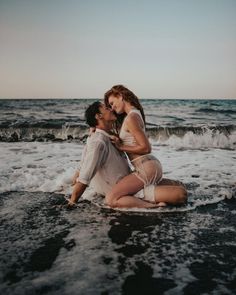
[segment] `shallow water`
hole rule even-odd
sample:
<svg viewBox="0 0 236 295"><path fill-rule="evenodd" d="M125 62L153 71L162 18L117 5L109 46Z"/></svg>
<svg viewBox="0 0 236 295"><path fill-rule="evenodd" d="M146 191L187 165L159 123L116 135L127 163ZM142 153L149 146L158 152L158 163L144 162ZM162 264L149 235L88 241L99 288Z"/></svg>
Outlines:
<svg viewBox="0 0 236 295"><path fill-rule="evenodd" d="M227 200L214 205L201 206L193 211L174 213L137 214L133 213L122 213L100 209L92 205L86 201L82 201L77 209L69 211L52 207L63 200L61 195L46 193L13 192L1 194L1 285L0 290L2 294L180 294L234 294L235 290L236 241L235 228L236 204L235 199Z"/></svg>
<svg viewBox="0 0 236 295"><path fill-rule="evenodd" d="M143 103L148 123L148 134L153 147L152 152L162 163L165 177L182 181L186 184L189 198L187 204L179 207L169 207L150 210L140 210L134 209L120 212L101 207L101 200L91 189L87 190L77 209L70 211L57 209L53 206L63 202L65 194L71 193L71 178L79 163L85 139L88 131L83 119L83 111L91 101L81 100L36 100L10 101L0 100L0 215L1 229L0 242L0 292L4 294L176 294L235 294L236 276L236 177L235 153L236 147L236 101L158 100L148 100Z"/></svg>

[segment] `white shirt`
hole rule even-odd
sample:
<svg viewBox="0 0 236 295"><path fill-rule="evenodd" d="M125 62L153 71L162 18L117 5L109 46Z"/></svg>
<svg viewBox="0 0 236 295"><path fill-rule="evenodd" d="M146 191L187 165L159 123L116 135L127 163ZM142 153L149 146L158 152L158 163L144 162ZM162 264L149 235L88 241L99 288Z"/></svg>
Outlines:
<svg viewBox="0 0 236 295"><path fill-rule="evenodd" d="M131 172L127 161L124 154L119 152L113 145L110 140L108 133L101 129L97 129L88 139L82 155L80 172L79 176L76 180L87 185L91 184L91 185L97 193L104 195L109 192L114 185L122 178L127 175Z"/></svg>

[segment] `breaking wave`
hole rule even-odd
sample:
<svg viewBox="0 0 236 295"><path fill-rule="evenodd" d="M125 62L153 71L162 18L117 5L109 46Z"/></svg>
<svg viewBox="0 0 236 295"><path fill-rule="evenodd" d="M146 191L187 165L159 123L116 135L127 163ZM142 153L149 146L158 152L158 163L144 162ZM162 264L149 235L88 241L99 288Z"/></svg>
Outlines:
<svg viewBox="0 0 236 295"><path fill-rule="evenodd" d="M87 136L88 131L88 127L85 123L75 124L67 124L61 125L50 123L44 123L43 125L37 124L32 125L26 124L21 124L20 126L0 127L0 141L12 142L23 141L61 141L74 140L74 139L83 141Z"/></svg>
<svg viewBox="0 0 236 295"><path fill-rule="evenodd" d="M235 126L232 125L228 126L204 127L179 127L165 128L161 128L157 131L151 131L151 140L153 144L164 145L172 146L176 148L201 149L211 148L234 149L236 148L236 130Z"/></svg>
<svg viewBox="0 0 236 295"><path fill-rule="evenodd" d="M236 125L200 126L173 126L169 127L158 126L154 124L147 124L147 133L153 144L173 146L179 148L211 148L236 149ZM44 120L40 122L30 122L24 121L11 123L9 122L2 122L0 125L0 141L4 142L33 141L67 141L78 140L84 142L88 135L88 127L83 120L76 122L66 122L62 120Z"/></svg>

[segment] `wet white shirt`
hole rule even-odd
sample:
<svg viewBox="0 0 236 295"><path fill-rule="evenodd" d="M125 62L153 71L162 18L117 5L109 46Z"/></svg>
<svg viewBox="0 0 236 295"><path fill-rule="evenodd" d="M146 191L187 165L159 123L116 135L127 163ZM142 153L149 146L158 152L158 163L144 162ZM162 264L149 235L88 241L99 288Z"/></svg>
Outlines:
<svg viewBox="0 0 236 295"><path fill-rule="evenodd" d="M112 144L109 137L109 134L104 131L104 130L98 129L89 137L88 137L86 145L84 149L81 161L80 174L76 180L87 185L91 185L96 192L105 196L117 182L122 178L127 175L131 172L127 161L123 153L120 153Z"/></svg>

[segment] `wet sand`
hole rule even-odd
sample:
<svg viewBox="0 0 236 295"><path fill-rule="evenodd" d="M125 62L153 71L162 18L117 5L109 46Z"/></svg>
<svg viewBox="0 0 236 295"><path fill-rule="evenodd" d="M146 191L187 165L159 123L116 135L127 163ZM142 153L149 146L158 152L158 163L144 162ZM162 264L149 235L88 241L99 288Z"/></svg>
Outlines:
<svg viewBox="0 0 236 295"><path fill-rule="evenodd" d="M53 193L8 192L1 194L1 242L0 264L1 268L0 283L0 294L134 294L235 294L236 272L236 228L235 223L236 203L234 198L211 205L201 206L192 211L171 213L123 213L100 209L87 201L81 202L76 210L59 210L53 206L62 202L63 196Z"/></svg>

